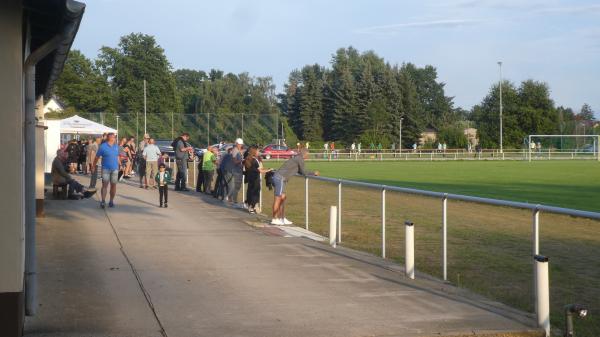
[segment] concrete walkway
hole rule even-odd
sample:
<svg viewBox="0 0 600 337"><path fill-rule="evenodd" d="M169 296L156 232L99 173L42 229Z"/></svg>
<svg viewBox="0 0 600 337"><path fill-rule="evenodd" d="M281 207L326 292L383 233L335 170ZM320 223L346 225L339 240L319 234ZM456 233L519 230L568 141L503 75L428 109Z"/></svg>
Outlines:
<svg viewBox="0 0 600 337"><path fill-rule="evenodd" d="M38 223L39 305L38 315L26 321L26 336L167 336L171 337L216 336L461 336L540 336L539 332L533 332L531 318L522 313L477 297L434 280L408 280L401 273L399 267L379 258L341 248L332 249L321 243L304 238L290 237L277 228L248 225L260 220L241 211L224 208L221 204L192 192L186 194L171 191L168 209L157 208L158 193L120 184L116 208L101 211L96 200L68 201L46 201L46 217Z"/></svg>

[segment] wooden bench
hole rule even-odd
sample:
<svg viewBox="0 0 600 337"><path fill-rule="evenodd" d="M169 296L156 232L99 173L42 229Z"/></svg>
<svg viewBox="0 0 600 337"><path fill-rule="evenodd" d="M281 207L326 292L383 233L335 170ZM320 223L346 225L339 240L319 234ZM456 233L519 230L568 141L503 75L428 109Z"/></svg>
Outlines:
<svg viewBox="0 0 600 337"><path fill-rule="evenodd" d="M56 199L67 199L68 195L68 184L53 184L53 197ZM59 193L59 189L60 187L61 191Z"/></svg>

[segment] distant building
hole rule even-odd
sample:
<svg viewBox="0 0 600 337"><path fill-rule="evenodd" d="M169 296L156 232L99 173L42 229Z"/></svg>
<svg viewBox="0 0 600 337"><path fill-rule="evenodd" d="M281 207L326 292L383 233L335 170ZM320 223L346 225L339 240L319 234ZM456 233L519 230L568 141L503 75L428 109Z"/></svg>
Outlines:
<svg viewBox="0 0 600 337"><path fill-rule="evenodd" d="M421 133L419 140L419 146L423 146L426 143L433 143L437 141L437 131L431 128L427 129Z"/></svg>
<svg viewBox="0 0 600 337"><path fill-rule="evenodd" d="M419 140L419 146L422 146L427 143L436 143L438 139L438 133L435 129L429 128L421 133ZM479 142L477 134L477 128L464 128L463 132L469 142L473 146L477 146Z"/></svg>
<svg viewBox="0 0 600 337"><path fill-rule="evenodd" d="M56 98L52 97L44 106L43 111L44 115L48 113L55 112L63 112L64 108L63 106Z"/></svg>
<svg viewBox="0 0 600 337"><path fill-rule="evenodd" d="M466 136L469 143L473 146L477 146L479 141L477 135L477 129L475 128L465 128L463 131L465 136Z"/></svg>

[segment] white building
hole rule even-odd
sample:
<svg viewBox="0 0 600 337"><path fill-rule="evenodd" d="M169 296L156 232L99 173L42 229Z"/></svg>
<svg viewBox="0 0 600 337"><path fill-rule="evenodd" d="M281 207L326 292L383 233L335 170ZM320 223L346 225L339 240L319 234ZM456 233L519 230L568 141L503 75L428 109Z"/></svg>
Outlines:
<svg viewBox="0 0 600 337"><path fill-rule="evenodd" d="M2 217L0 224L0 337L20 337L23 332L24 315L34 316L37 307L36 298L37 288L35 238L36 212L42 209L44 194L44 99L49 99L53 83L62 71L64 63L79 27L85 7L82 3L72 0L1 0L0 5L0 119L0 142L3 146L3 160L0 184L5 192L0 203L0 213Z"/></svg>
<svg viewBox="0 0 600 337"><path fill-rule="evenodd" d="M48 100L44 106L43 111L44 115L48 113L55 112L62 112L64 109L63 105L55 98L53 97Z"/></svg>

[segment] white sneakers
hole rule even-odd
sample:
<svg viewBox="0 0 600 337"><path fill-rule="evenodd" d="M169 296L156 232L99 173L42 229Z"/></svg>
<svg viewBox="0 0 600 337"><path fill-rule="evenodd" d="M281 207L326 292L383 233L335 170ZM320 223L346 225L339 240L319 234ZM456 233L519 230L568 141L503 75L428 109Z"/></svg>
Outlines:
<svg viewBox="0 0 600 337"><path fill-rule="evenodd" d="M284 225L291 225L294 223L286 218L281 219L279 218L273 218L270 224L273 225L279 226Z"/></svg>

